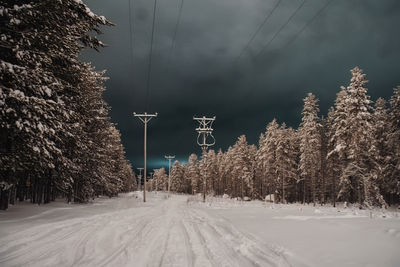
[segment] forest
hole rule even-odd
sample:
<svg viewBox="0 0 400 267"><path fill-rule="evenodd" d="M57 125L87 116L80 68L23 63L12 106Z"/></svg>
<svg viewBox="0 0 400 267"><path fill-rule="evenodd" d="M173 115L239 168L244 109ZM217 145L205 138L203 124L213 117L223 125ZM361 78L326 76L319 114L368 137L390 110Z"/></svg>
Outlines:
<svg viewBox="0 0 400 267"><path fill-rule="evenodd" d="M311 92L305 97L301 123L297 130L289 127L275 119L267 125L265 133L260 134L258 145L248 145L245 134L237 138L237 142L225 152L210 150L199 159L195 154L190 155L187 164L181 164L176 160L171 170L171 190L181 193L201 193L205 189L207 194L229 196L233 198L270 200L280 203L296 202L318 204L331 203L334 207L337 201L357 204L360 208L383 207L399 203L400 185L400 86L396 87L388 105L383 98L378 98L373 106L366 88L367 81L365 73L356 66L351 72L352 76L349 86L340 88L334 106L330 108L326 117L319 116L318 100ZM153 180L150 180L150 190L166 190L168 179L165 168L155 170Z"/></svg>
<svg viewBox="0 0 400 267"><path fill-rule="evenodd" d="M91 64L82 62L78 56L83 49L93 49L98 50L105 45L95 37L101 33L100 27L113 25L103 17L95 15L80 1L53 1L47 0L33 3L29 1L1 1L0 8L0 52L1 56L0 75L0 209L5 209L17 199L21 201L28 199L33 203L47 203L57 197L65 197L68 201L83 202L99 194L113 196L120 192L129 191L135 188L135 178L130 163L126 160L120 133L110 119L109 113L110 107L103 99L104 83L107 79L102 71L96 71Z"/></svg>

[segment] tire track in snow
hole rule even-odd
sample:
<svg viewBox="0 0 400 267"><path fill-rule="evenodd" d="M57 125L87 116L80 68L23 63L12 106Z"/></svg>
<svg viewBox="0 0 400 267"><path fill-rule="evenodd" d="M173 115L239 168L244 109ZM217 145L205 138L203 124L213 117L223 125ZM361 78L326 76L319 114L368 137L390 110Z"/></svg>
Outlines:
<svg viewBox="0 0 400 267"><path fill-rule="evenodd" d="M162 210L160 215L158 213L159 207L151 209L140 217L136 224L132 229L125 232L124 231L121 235L127 236L131 237L111 253L111 254L97 262L96 266L111 266L107 264L111 264L117 257L125 251L129 250L131 251L135 251L141 247L143 243L144 236L147 236L148 232L149 232L154 228L155 224L158 220L162 218L163 214ZM163 202L161 206L166 205Z"/></svg>
<svg viewBox="0 0 400 267"><path fill-rule="evenodd" d="M192 209L191 213L195 221L196 220L202 222L204 233L224 247L224 251L227 255L229 260L232 256L236 258L236 262L244 262L238 266L248 266L250 264L254 266L290 266L283 254L278 252L273 248L265 245L252 238L250 238L233 227L233 225L226 220L217 220L207 215L203 212L199 215L200 211ZM214 237L218 235L218 239Z"/></svg>
<svg viewBox="0 0 400 267"><path fill-rule="evenodd" d="M186 266L190 267L194 266L193 263L195 256L193 250L193 249L189 236L186 226L184 224L183 220L181 220L180 224L184 238L185 245L186 249L186 253L188 265Z"/></svg>
<svg viewBox="0 0 400 267"><path fill-rule="evenodd" d="M66 239L70 238L72 234L76 234L77 230L72 227L65 229L58 229L50 231L45 234L41 235L42 238L37 238L33 240L26 241L24 238L18 239L15 240L19 242L8 248L0 253L0 263L13 262L13 260L19 260L20 263L16 265L24 265L30 262L31 258L38 260L48 255L53 252L57 249L55 245L56 243L65 241ZM78 232L82 231L83 230L78 230Z"/></svg>
<svg viewBox="0 0 400 267"><path fill-rule="evenodd" d="M232 247L228 244L224 243L220 237L221 236L216 235L211 231L209 226L204 217L195 216L191 210L190 212L190 217L189 217L195 228L195 231L199 236L202 241L202 245L204 246L208 253L208 257L211 257L215 266L252 266L251 262L237 255L237 251Z"/></svg>
<svg viewBox="0 0 400 267"><path fill-rule="evenodd" d="M84 258L86 255L85 251L87 248L94 249L87 246L88 242L96 244L93 240L97 241L95 232L103 230L110 224L114 222L119 223L118 219L126 217L132 217L132 215L125 215L132 211L134 219L139 221L144 217L154 209L148 209L140 216L129 209L122 212L118 211L114 211L104 214L81 218L77 218L36 226L23 231L15 235L6 237L2 239L2 243L7 245L0 253L0 265L10 265L23 266L28 264L42 266L41 262L45 262L50 257L56 258L60 253L61 255L53 264L59 263L63 266L70 265L75 266L80 264L85 265L94 263L90 259ZM70 255L64 256L65 250L73 250L75 247L75 252L73 256ZM59 247L65 247L60 251Z"/></svg>
<svg viewBox="0 0 400 267"><path fill-rule="evenodd" d="M164 266L161 264L163 264L165 256L167 252L167 248L168 242L170 238L170 235L171 231L170 229L167 233L167 235L164 241L162 253L159 263L159 267ZM170 228L169 226L168 228Z"/></svg>

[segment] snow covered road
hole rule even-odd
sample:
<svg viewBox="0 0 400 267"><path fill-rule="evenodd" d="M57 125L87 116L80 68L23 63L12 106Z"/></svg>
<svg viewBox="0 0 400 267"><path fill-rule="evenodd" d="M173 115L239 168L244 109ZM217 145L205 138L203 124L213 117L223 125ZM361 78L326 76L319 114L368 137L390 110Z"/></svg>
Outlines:
<svg viewBox="0 0 400 267"><path fill-rule="evenodd" d="M0 219L0 266L219 266L291 266L279 248L270 245L240 231L222 217L211 215L200 206L192 205L187 201L188 197L175 195L168 199L162 194L151 194L148 202L144 204L132 193L111 200L105 199L97 201L93 204L55 207L39 207L44 210L31 216L17 218L21 213L17 207L8 213L2 213Z"/></svg>

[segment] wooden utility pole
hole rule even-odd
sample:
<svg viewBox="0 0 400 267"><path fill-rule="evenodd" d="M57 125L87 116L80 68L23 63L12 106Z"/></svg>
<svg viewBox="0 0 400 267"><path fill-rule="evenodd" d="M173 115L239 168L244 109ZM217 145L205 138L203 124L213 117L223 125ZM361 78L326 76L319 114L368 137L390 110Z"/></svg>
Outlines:
<svg viewBox="0 0 400 267"><path fill-rule="evenodd" d="M146 202L146 182L147 162L147 124L153 117L157 117L158 113L157 112L154 114L147 114L147 112L146 112L143 114L136 114L136 112L133 113L134 117L138 117L144 124L144 180L143 197L143 201Z"/></svg>
<svg viewBox="0 0 400 267"><path fill-rule="evenodd" d="M211 118L207 118L205 116L201 117L193 117L193 120L196 120L200 124L198 128L196 128L197 133L198 131L197 144L201 147L202 151L202 155L203 159L206 158L207 151L208 147L213 146L215 143L215 139L213 135L212 134L213 129L212 128L212 124L215 120L216 118L215 116ZM204 177L203 180L203 202L205 202L206 194L206 190L207 184L206 177ZM209 136L211 139L209 143L207 139Z"/></svg>

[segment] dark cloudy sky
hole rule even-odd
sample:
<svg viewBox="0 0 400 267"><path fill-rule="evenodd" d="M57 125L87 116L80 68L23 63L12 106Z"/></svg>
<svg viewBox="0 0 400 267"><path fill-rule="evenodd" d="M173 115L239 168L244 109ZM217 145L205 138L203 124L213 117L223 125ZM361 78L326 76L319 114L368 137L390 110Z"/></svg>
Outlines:
<svg viewBox="0 0 400 267"><path fill-rule="evenodd" d="M379 95L387 99L391 96L393 87L400 84L400 33L400 0L333 0L329 5L298 37L295 41L287 45L301 28L326 4L328 0L308 0L290 22L260 55L260 51L304 0L283 0L240 59L235 61L263 20L279 0L184 0L181 20L177 33L176 44L171 52L171 46L181 0L158 0L157 6L148 112L158 112L160 116L149 123L148 136L148 161L151 168L166 164L164 154L175 154L179 160L186 160L190 153L200 151L196 144L195 123L192 119L193 115L217 116L214 126L216 141L215 149L225 149L234 143L239 135L246 134L249 143L257 144L259 134L274 117L292 127L297 127L301 119L302 100L308 92L314 93L320 100L321 114L325 114L333 102L341 85L348 85L350 77L349 70L355 66L361 67L367 75L369 93L374 101ZM105 98L112 108L111 115L121 132L127 155L135 168L143 165L143 125L131 115L133 111L143 112L145 108L147 69L151 32L153 0L131 0L133 27L133 67L130 46L128 0L86 0L85 2L93 12L105 16L117 26L105 28L101 38L108 46L99 52L85 51L81 58L94 64L98 70L106 69L109 78Z"/></svg>

